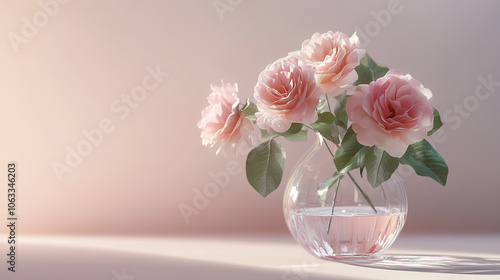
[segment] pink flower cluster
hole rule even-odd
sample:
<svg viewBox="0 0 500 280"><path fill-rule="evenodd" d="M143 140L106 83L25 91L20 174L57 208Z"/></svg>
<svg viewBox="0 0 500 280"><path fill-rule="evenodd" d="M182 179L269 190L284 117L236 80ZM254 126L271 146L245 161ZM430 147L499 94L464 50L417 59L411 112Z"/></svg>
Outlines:
<svg viewBox="0 0 500 280"><path fill-rule="evenodd" d="M342 93L358 79L355 69L366 50L358 49L359 41L355 34L350 38L345 34L338 32L334 33L330 31L322 34L316 33L310 39L303 42L301 51L276 61L267 67L259 76L258 82L255 87L254 94L259 110L257 114L257 126L268 131L284 132L289 129L293 122L308 124L314 123L317 119L316 107L324 92L333 97Z"/></svg>
<svg viewBox="0 0 500 280"><path fill-rule="evenodd" d="M343 33L331 31L323 34L317 33L303 43L301 50L278 60L267 66L260 74L254 90L254 97L259 111L255 115L255 122L260 129L281 133L287 131L294 122L308 125L317 121L316 107L325 93L331 98L346 92L353 94L348 100L346 110L353 129L357 134L358 142L366 146L375 145L395 157L403 156L408 146L422 140L433 127L433 109L431 103L432 93L411 76L392 70L383 77L367 85L353 86L358 77L355 69L360 63L361 58L365 55L365 50L359 48L359 40L355 33L350 37ZM204 109L198 127L202 129L203 145L213 145L217 142L221 142L221 149L228 147L236 148L243 140L250 144L252 139L249 132L254 129L252 121L244 115L240 108L236 85L225 83L220 87L212 86L212 93L208 99L210 105Z"/></svg>

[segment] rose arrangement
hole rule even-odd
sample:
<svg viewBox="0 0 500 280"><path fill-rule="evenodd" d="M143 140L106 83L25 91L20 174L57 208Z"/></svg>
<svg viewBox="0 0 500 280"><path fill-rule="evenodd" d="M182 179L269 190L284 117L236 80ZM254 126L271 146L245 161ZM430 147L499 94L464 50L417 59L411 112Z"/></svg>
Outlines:
<svg viewBox="0 0 500 280"><path fill-rule="evenodd" d="M208 98L209 106L204 109L198 126L202 131L203 145L221 144L218 151L235 154L242 143L252 147L255 138L253 130L260 129L263 141L249 152L246 163L246 173L248 181L256 191L264 197L276 189L281 182L286 155L284 149L275 138L282 137L294 140L306 140L308 130L312 130L339 148L334 153L327 147L333 158L337 170L334 176L321 184L318 191L329 188L346 173L359 168L361 177L366 169L366 178L373 187L377 187L383 182L389 179L400 163L411 166L418 175L430 177L442 185L446 184L448 168L444 160L425 138L431 135L443 125L438 112L432 105L432 92L411 76L375 63L364 49L359 48L359 40L354 33L350 38L344 33L331 31L323 34L317 33L303 43L301 50L279 59L266 67L260 74L254 90L255 104L249 100L242 105L237 96L237 85L222 82L221 87L212 85L212 92Z"/></svg>

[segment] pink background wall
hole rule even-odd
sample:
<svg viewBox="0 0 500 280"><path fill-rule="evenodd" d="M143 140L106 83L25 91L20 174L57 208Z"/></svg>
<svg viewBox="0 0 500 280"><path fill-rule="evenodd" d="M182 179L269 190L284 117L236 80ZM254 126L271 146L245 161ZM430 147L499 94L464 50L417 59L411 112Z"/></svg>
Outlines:
<svg viewBox="0 0 500 280"><path fill-rule="evenodd" d="M196 234L222 232L286 232L281 206L284 186L264 200L247 183L244 174L244 156L237 157L235 162L215 154L215 149L203 148L196 125L210 90L209 83L238 82L241 99L250 97L258 75L266 65L296 49L315 32L340 31L351 34L358 28L370 54L377 61L411 74L434 92L435 104L447 122L436 146L450 166L448 185L444 188L431 180L411 174L405 179L409 200L409 215L404 232L499 232L500 162L499 85L480 89L480 100L474 95L482 77L500 82L500 36L498 32L500 1L251 1L247 0L187 1L135 1L127 0L85 1L74 0L64 4L50 0L40 2L59 4L46 7L51 16L35 1L12 1L0 3L0 62L1 162L18 161L20 234ZM209 173L225 172L230 163L229 184L210 199L186 222L178 210L181 204L192 206L195 193L214 181ZM289 148L286 177L306 147L307 143L283 143ZM69 157L70 163L59 181L53 164L66 164L68 148L89 154L79 159ZM102 121L107 131L86 147L83 130L94 133ZM0 217L5 221L6 190L0 191ZM169 73L168 77L158 76L149 80L147 67ZM226 3L231 8L219 15L213 3ZM140 101L128 100L133 92ZM145 79L148 90L140 92Z"/></svg>

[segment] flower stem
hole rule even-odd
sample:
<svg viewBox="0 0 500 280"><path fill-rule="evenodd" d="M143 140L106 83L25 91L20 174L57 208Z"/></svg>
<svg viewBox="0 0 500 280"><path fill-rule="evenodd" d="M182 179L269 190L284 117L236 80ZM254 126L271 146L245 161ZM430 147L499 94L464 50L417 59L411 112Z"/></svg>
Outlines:
<svg viewBox="0 0 500 280"><path fill-rule="evenodd" d="M364 198L368 203L374 211L376 214L377 212L377 211L370 199L366 194L361 188L359 185L349 172L346 172L349 177L355 185L360 192ZM324 143L327 148L329 152L332 156L333 159L334 157L334 155L325 140ZM339 147L336 143L337 148L339 148Z"/></svg>
<svg viewBox="0 0 500 280"><path fill-rule="evenodd" d="M316 133L317 131L313 128L312 127L305 124L302 125Z"/></svg>
<svg viewBox="0 0 500 280"><path fill-rule="evenodd" d="M340 182L341 178L338 178L337 180L336 189L334 195L334 197L332 203L332 208L331 215L329 219L327 230L327 234L329 234L330 229L332 220L334 213L334 208L338 192Z"/></svg>
<svg viewBox="0 0 500 280"><path fill-rule="evenodd" d="M328 108L330 113L332 113L331 107L329 101L327 93L325 91L325 97L327 105Z"/></svg>
<svg viewBox="0 0 500 280"><path fill-rule="evenodd" d="M369 204L376 214L377 212L377 211L370 199L357 183L350 173L348 171L347 173L348 175L354 183L358 189L361 193L364 198Z"/></svg>

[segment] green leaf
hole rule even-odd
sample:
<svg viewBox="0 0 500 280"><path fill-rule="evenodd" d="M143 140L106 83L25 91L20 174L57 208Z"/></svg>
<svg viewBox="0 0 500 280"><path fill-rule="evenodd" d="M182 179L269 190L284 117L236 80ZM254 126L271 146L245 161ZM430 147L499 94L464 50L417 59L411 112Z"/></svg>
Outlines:
<svg viewBox="0 0 500 280"><path fill-rule="evenodd" d="M316 130L326 139L336 144L340 144L339 136L339 132L336 126L331 124L321 123L315 123L310 125Z"/></svg>
<svg viewBox="0 0 500 280"><path fill-rule="evenodd" d="M367 178L370 183L374 188L378 186L382 183L389 179L397 168L399 164L399 158L392 157L388 153L383 150L376 147L377 146L371 146L367 151L365 157L365 164L366 168Z"/></svg>
<svg viewBox="0 0 500 280"><path fill-rule="evenodd" d="M320 122L322 123L333 124L335 117L332 113L328 112L323 112L318 115L318 119L317 119L316 123Z"/></svg>
<svg viewBox="0 0 500 280"><path fill-rule="evenodd" d="M284 136L289 136L298 133L302 130L303 124L299 123L292 123L289 129L286 131L282 133L279 133L279 135Z"/></svg>
<svg viewBox="0 0 500 280"><path fill-rule="evenodd" d="M343 140L341 146L337 150L334 156L334 162L337 169L339 173L344 173L362 166L363 164L365 155L368 147L362 145L357 141L356 136L351 126L346 133Z"/></svg>
<svg viewBox="0 0 500 280"><path fill-rule="evenodd" d="M302 127L301 130L296 133L287 135L283 135L287 140L294 141L307 141L307 129L306 127Z"/></svg>
<svg viewBox="0 0 500 280"><path fill-rule="evenodd" d="M318 115L318 120L314 123L310 125L323 136L323 137L336 144L340 144L339 136L339 132L337 126L333 125L332 125L335 119L334 115L329 112L325 112Z"/></svg>
<svg viewBox="0 0 500 280"><path fill-rule="evenodd" d="M353 85L367 84L378 79L379 78L384 76L389 70L386 66L378 64L366 53L364 57L360 60L360 64L355 69L358 75L358 80Z"/></svg>
<svg viewBox="0 0 500 280"><path fill-rule="evenodd" d="M279 143L273 139L272 139L257 146L248 154L246 164L246 172L247 180L258 193L265 197L278 187L282 179L284 163L286 158L285 151Z"/></svg>
<svg viewBox="0 0 500 280"><path fill-rule="evenodd" d="M440 117L439 113L436 108L433 108L433 115L434 117L433 122L433 126L432 130L427 133L428 136L432 135L435 132L443 126L443 124Z"/></svg>
<svg viewBox="0 0 500 280"><path fill-rule="evenodd" d="M317 192L319 198L322 203L324 203L326 199L327 193L330 188L337 180L341 180L343 178L344 174L342 174L336 173L334 176L322 182L319 186Z"/></svg>
<svg viewBox="0 0 500 280"><path fill-rule="evenodd" d="M343 138L342 143L349 141L350 139L351 138L356 136L356 134L352 128L352 126L348 128Z"/></svg>
<svg viewBox="0 0 500 280"><path fill-rule="evenodd" d="M258 108L255 104L250 101L250 99L247 99L246 103L242 110L243 113L248 117L255 117L255 113L258 112Z"/></svg>
<svg viewBox="0 0 500 280"><path fill-rule="evenodd" d="M448 166L444 160L426 139L409 146L406 152L400 160L402 164L410 165L415 171L418 175L430 177L442 185L446 185L447 178L448 172Z"/></svg>
<svg viewBox="0 0 500 280"><path fill-rule="evenodd" d="M347 129L348 120L348 116L346 112L346 103L348 99L351 96L343 94L345 95L336 96L336 102L334 110L334 113L336 117L336 121L335 119L337 125L340 125L346 129Z"/></svg>
<svg viewBox="0 0 500 280"><path fill-rule="evenodd" d="M307 128L304 127L303 124L299 123L292 123L290 127L287 131L282 133L274 132L269 132L265 130L261 130L261 134L262 138L266 138L272 136L282 136L292 141L306 141L307 139Z"/></svg>

